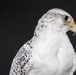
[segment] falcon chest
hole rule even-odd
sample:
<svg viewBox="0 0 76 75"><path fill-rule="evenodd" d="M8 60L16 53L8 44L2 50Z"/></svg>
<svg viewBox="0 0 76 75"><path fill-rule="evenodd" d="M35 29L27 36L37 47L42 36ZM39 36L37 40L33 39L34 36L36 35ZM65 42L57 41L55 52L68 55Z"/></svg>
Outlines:
<svg viewBox="0 0 76 75"><path fill-rule="evenodd" d="M58 72L59 71L61 70L59 69L63 69L63 71L68 70L72 67L72 63L74 62L70 62L73 60L74 56L74 51L72 46L66 34L60 33L59 32L53 33L52 34L48 32L47 35L45 32L44 34L39 37L41 38L38 38L35 49L36 51L36 57L38 58L35 59L36 63L34 66L35 70L37 68L39 68L40 72L42 72L43 75L45 73L45 75L47 74L45 72L48 72L48 74L54 74ZM67 66L64 68L62 67ZM67 63L66 61L67 59ZM69 65L71 66L68 66Z"/></svg>
<svg viewBox="0 0 76 75"><path fill-rule="evenodd" d="M35 70L36 68L40 68L41 72L45 72L50 74L47 75L52 74L53 74L57 72L59 68L59 61L57 57L57 56L59 49L60 40L58 34L59 33L53 34L52 35L49 31L48 33L44 32L46 33L42 33L40 37L38 39L35 44L36 46L35 47L36 53L35 51L36 56L33 57L37 57L35 59L36 64L34 66ZM53 67L56 66L55 68Z"/></svg>
<svg viewBox="0 0 76 75"><path fill-rule="evenodd" d="M59 48L59 51L57 56L60 63L59 72L59 73L64 74L62 73L66 74L65 73L67 74L70 73L70 72L73 67L73 62L75 54L74 49L67 35L68 34L62 33L60 34L61 38L60 37L61 40L61 44ZM61 70L62 70L62 71L61 72Z"/></svg>

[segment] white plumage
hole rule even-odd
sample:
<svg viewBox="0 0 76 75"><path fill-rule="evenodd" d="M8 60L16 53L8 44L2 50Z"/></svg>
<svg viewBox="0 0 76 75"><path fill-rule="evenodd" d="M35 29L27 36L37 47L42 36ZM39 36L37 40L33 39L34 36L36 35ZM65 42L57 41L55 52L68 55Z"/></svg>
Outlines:
<svg viewBox="0 0 76 75"><path fill-rule="evenodd" d="M22 46L13 60L10 71L9 75L73 75L74 72L76 68L76 54L72 45L66 33L69 30L73 31L75 34L76 30L76 26L73 19L68 13L63 10L56 8L54 9L52 9L47 12L47 13L42 16L38 22L38 24L35 30L33 38L29 41L27 42Z"/></svg>

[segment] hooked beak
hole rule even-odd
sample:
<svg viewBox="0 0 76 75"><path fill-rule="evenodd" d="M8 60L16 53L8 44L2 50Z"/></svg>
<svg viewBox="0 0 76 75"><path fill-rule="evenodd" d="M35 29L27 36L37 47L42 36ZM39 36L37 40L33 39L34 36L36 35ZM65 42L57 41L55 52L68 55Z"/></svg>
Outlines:
<svg viewBox="0 0 76 75"><path fill-rule="evenodd" d="M74 36L76 33L76 26L75 22L70 22L68 25L70 31L74 32Z"/></svg>

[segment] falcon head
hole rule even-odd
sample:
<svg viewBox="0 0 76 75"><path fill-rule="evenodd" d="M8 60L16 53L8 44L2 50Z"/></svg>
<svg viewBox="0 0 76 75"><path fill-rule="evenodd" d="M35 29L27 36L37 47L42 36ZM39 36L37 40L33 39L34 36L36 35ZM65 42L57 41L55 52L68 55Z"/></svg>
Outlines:
<svg viewBox="0 0 76 75"><path fill-rule="evenodd" d="M71 31L75 33L76 33L76 25L71 15L65 11L61 9L57 8L55 8L50 10L42 16L38 22L38 24L35 31L38 31L36 32L41 31L42 31L46 29L50 30L51 31L55 30L56 31L62 31L66 32L70 30Z"/></svg>

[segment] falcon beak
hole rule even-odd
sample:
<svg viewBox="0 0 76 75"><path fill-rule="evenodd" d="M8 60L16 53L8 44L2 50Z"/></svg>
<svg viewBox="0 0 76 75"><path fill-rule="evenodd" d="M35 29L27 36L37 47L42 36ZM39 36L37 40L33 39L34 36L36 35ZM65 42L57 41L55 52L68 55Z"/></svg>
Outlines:
<svg viewBox="0 0 76 75"><path fill-rule="evenodd" d="M70 31L74 32L74 36L76 33L76 26L75 22L70 22L68 25Z"/></svg>

